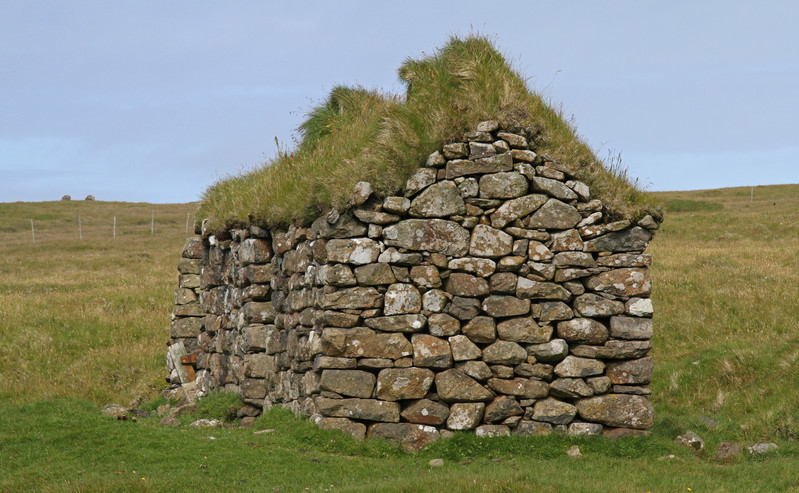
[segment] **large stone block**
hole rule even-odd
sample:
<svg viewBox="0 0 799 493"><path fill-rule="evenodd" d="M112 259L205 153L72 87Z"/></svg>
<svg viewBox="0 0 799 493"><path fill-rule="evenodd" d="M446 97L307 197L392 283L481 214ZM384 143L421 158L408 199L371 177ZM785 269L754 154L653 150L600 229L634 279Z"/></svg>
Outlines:
<svg viewBox="0 0 799 493"><path fill-rule="evenodd" d="M421 424L405 423L375 423L369 427L368 434L369 438L378 438L390 441L398 444L406 452L413 452L423 448L439 439L439 431L434 427Z"/></svg>
<svg viewBox="0 0 799 493"><path fill-rule="evenodd" d="M377 289L370 287L355 287L349 288L341 289L332 293L327 293L323 295L322 304L325 309L343 310L344 309L360 309L377 308L383 306L383 295L378 292Z"/></svg>
<svg viewBox="0 0 799 493"><path fill-rule="evenodd" d="M526 178L518 172L501 172L500 173L488 174L481 176L479 181L480 197L485 198L493 198L506 199L519 197L525 195L528 189L528 183Z"/></svg>
<svg viewBox="0 0 799 493"><path fill-rule="evenodd" d="M592 293L587 293L577 297L574 301L574 308L582 317L608 317L620 314L624 312L624 303L615 300L611 300Z"/></svg>
<svg viewBox="0 0 799 493"><path fill-rule="evenodd" d="M453 181L445 180L429 186L412 201L410 208L408 212L410 216L427 218L436 217L447 217L452 215L465 214L466 207L457 187Z"/></svg>
<svg viewBox="0 0 799 493"><path fill-rule="evenodd" d="M575 227L577 223L582 220L582 215L573 207L555 198L551 198L534 213L530 218L527 226L531 229L556 229L563 230Z"/></svg>
<svg viewBox="0 0 799 493"><path fill-rule="evenodd" d="M345 370L327 369L322 371L320 386L322 389L352 397L368 398L372 397L375 386L376 379L374 375L368 372L359 370Z"/></svg>
<svg viewBox="0 0 799 493"><path fill-rule="evenodd" d="M477 427L482 420L485 408L485 404L481 402L471 403L464 403L461 402L453 404L450 408L450 413L447 419L447 429L458 431L473 429Z"/></svg>
<svg viewBox="0 0 799 493"><path fill-rule="evenodd" d="M502 339L508 341L532 344L541 344L549 341L553 331L552 326L548 325L540 326L533 317L511 318L501 322L496 326L498 336Z"/></svg>
<svg viewBox="0 0 799 493"><path fill-rule="evenodd" d="M592 291L601 292L616 296L630 297L641 296L648 296L651 292L651 279L648 270L644 268L622 268L601 273L597 275L588 278L585 282L586 287Z"/></svg>
<svg viewBox="0 0 799 493"><path fill-rule="evenodd" d="M483 349L482 360L490 364L511 365L515 365L526 361L527 357L527 351L517 343L503 340L499 340Z"/></svg>
<svg viewBox="0 0 799 493"><path fill-rule="evenodd" d="M653 358L650 356L638 359L623 361L612 361L607 364L606 374L610 379L612 384L619 385L645 385L651 382L653 371Z"/></svg>
<svg viewBox="0 0 799 493"><path fill-rule="evenodd" d="M615 232L587 241L585 245L585 251L590 252L603 252L601 251L616 252L641 251L645 250L652 236L651 232L643 228L637 226L621 231Z"/></svg>
<svg viewBox="0 0 799 493"><path fill-rule="evenodd" d="M410 405L402 411L401 416L406 420L412 423L416 423L437 426L442 425L447 419L450 413L449 409L446 405L426 399L420 399Z"/></svg>
<svg viewBox="0 0 799 493"><path fill-rule="evenodd" d="M445 340L426 334L415 334L412 336L413 354L413 365L418 367L443 368L448 368L452 366L452 355L449 343Z"/></svg>
<svg viewBox="0 0 799 493"><path fill-rule="evenodd" d="M396 283L389 286L384 297L384 314L388 316L393 315L413 313L419 313L421 310L421 295L416 287L411 284L400 283Z"/></svg>
<svg viewBox="0 0 799 493"><path fill-rule="evenodd" d="M653 323L651 318L639 318L619 316L615 316L610 319L610 335L615 338L622 339L639 339L646 340L652 338L653 334Z"/></svg>
<svg viewBox="0 0 799 493"><path fill-rule="evenodd" d="M378 243L368 238L355 238L353 239L331 239L326 243L327 257L329 262L347 263L359 265L363 265L375 262L380 254L380 247Z"/></svg>
<svg viewBox="0 0 799 493"><path fill-rule="evenodd" d="M499 394L516 396L522 399L539 399L548 396L548 384L542 381L525 378L504 379L490 378L487 383L492 390Z"/></svg>
<svg viewBox="0 0 799 493"><path fill-rule="evenodd" d="M405 399L421 399L427 394L434 380L434 375L433 371L422 368L414 368L389 368L381 370L377 378L377 397L382 400L393 401Z"/></svg>
<svg viewBox="0 0 799 493"><path fill-rule="evenodd" d="M530 301L525 299L520 299L513 296L504 296L492 295L484 299L482 305L482 309L489 315L493 317L510 317L524 315L530 312Z"/></svg>
<svg viewBox="0 0 799 493"><path fill-rule="evenodd" d="M552 398L548 398L536 402L533 411L533 419L537 421L542 421L558 425L564 425L568 424L573 420L577 413L577 408L573 405Z"/></svg>
<svg viewBox="0 0 799 493"><path fill-rule="evenodd" d="M487 402L492 400L494 396L490 391L458 369L451 369L437 374L435 378L436 387L440 398L446 402Z"/></svg>
<svg viewBox="0 0 799 493"><path fill-rule="evenodd" d="M538 209L548 200L546 196L539 194L533 194L509 200L499 207L495 212L490 215L491 225L495 228L503 228L511 222L529 215Z"/></svg>
<svg viewBox="0 0 799 493"><path fill-rule="evenodd" d="M315 402L318 412L324 416L333 417L339 417L371 421L388 422L399 422L400 416L400 403L373 399L362 399L356 398L336 399L319 396L315 398Z"/></svg>
<svg viewBox="0 0 799 493"><path fill-rule="evenodd" d="M473 276L465 273L451 273L445 284L445 290L450 293L456 296L476 297L485 295L489 293L489 283L485 278Z"/></svg>
<svg viewBox="0 0 799 493"><path fill-rule="evenodd" d="M559 337L567 341L572 342L591 344L602 344L608 339L609 333L607 327L603 324L593 319L587 318L576 318L568 321L562 321L557 324L557 333Z"/></svg>
<svg viewBox="0 0 799 493"><path fill-rule="evenodd" d="M502 231L483 224L478 224L472 232L469 247L469 254L478 257L500 257L511 253L513 242L513 237Z"/></svg>
<svg viewBox="0 0 799 493"><path fill-rule="evenodd" d="M588 421L597 422L607 426L623 428L644 429L651 428L653 424L654 409L647 398L640 396L625 394L608 394L577 401L577 411L582 418Z"/></svg>
<svg viewBox="0 0 799 493"><path fill-rule="evenodd" d="M422 250L441 253L448 256L459 257L465 256L468 251L470 233L456 222L440 219L408 219L383 229L382 234L386 245L413 250Z"/></svg>
<svg viewBox="0 0 799 493"><path fill-rule="evenodd" d="M560 377L569 378L580 378L593 376L602 374L605 368L605 364L600 361L594 359L577 357L569 355L555 367L554 373Z"/></svg>

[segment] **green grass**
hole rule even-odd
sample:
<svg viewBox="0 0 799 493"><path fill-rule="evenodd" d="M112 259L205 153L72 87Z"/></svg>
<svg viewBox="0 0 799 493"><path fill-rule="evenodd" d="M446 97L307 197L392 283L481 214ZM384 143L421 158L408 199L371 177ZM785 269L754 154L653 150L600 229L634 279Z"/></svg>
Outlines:
<svg viewBox="0 0 799 493"><path fill-rule="evenodd" d="M405 96L383 94L377 91L341 86L334 88L327 100L312 110L299 129L302 139L295 151L288 153L279 149L276 158L249 172L224 178L205 191L199 214L211 219L213 228L251 222L275 228L284 228L293 222L306 223L331 208L342 210L348 206L353 186L362 179L371 182L377 195L383 197L400 191L409 175L423 163L427 155L445 143L460 139L464 132L483 120L498 119L505 128L526 135L535 151L573 168L581 179L590 185L594 195L604 200L610 218L638 218L648 211L657 214L653 198L640 190L617 160L600 161L561 114L529 88L524 78L514 70L488 39L477 35L462 39L455 37L433 55L419 59L408 59L399 70L399 77L406 86Z"/></svg>
<svg viewBox="0 0 799 493"><path fill-rule="evenodd" d="M89 224L105 224L113 211L121 222L155 215L173 219L170 228L132 232L121 242L92 236L82 242L72 237L76 203L0 204L0 228L28 221L32 214L49 214L42 231L64 224L62 243L30 242L29 229L0 235L0 427L0 491L274 491L384 491L688 491L799 491L795 465L799 459L799 389L796 384L799 365L799 241L799 185L684 192L657 193L655 198L667 204L679 201L704 204L670 211L651 245L655 316L653 400L656 414L652 437L622 441L576 440L568 437L484 439L463 435L436 443L420 453L407 455L383 442L357 443L336 432L321 430L278 409L257 420L255 428L275 431L254 436L252 429L158 428L156 418L122 422L101 416L98 409L112 400L125 404L141 394L150 399L163 384L170 304L177 277L175 266L183 242L186 216L193 205L96 204L95 210L81 209ZM778 453L761 458L745 456L723 465L712 458L722 441L737 441L743 446L769 440L779 444ZM704 438L707 448L698 455L673 443L674 437L689 428ZM237 399L222 395L209 400L207 415L224 416ZM573 461L564 454L572 444L579 444L584 456ZM445 458L443 468L429 468L429 459ZM158 398L140 407L151 410L166 402ZM710 429L703 418L716 419L718 428ZM657 460L667 454L676 454L681 460Z"/></svg>

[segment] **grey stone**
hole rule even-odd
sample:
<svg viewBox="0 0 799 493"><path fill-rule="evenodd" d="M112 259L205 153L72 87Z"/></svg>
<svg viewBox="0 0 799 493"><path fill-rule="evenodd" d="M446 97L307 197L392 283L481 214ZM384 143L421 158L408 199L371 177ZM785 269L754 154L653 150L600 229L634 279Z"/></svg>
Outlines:
<svg viewBox="0 0 799 493"><path fill-rule="evenodd" d="M595 320L588 318L577 318L567 321L562 321L557 324L557 333L559 337L567 341L572 342L591 344L603 344L608 338L608 329L601 323Z"/></svg>
<svg viewBox="0 0 799 493"><path fill-rule="evenodd" d="M404 196L410 197L423 190L434 183L436 179L437 173L435 169L425 168L418 168L406 182L405 191Z"/></svg>
<svg viewBox="0 0 799 493"><path fill-rule="evenodd" d="M594 252L600 252L604 251L615 252L642 251L645 250L652 236L651 232L643 228L637 226L629 229L612 233L587 241L585 245L585 251Z"/></svg>
<svg viewBox="0 0 799 493"><path fill-rule="evenodd" d="M423 309L433 312L442 312L446 307L450 300L451 296L441 290L435 289L429 289L422 296L422 301Z"/></svg>
<svg viewBox="0 0 799 493"><path fill-rule="evenodd" d="M624 312L624 303L619 301L611 300L591 293L587 293L577 297L574 301L574 308L582 317L608 317L619 314Z"/></svg>
<svg viewBox="0 0 799 493"><path fill-rule="evenodd" d="M375 288L367 287L354 287L350 288L341 289L332 293L324 294L322 302L323 309L364 309L380 307L383 303L383 296Z"/></svg>
<svg viewBox="0 0 799 493"><path fill-rule="evenodd" d="M392 247L385 250L378 257L378 262L394 264L404 266L411 266L420 264L423 258L420 253L400 253L397 249Z"/></svg>
<svg viewBox="0 0 799 493"><path fill-rule="evenodd" d="M510 436L510 427L506 425L480 425L475 430L475 435L481 437L487 437ZM486 413L488 413L488 409L486 409Z"/></svg>
<svg viewBox="0 0 799 493"><path fill-rule="evenodd" d="M577 357L569 355L555 367L554 371L559 377L568 378L580 378L601 375L605 369L605 364L600 361L594 359Z"/></svg>
<svg viewBox="0 0 799 493"><path fill-rule="evenodd" d="M369 372L358 370L347 370L327 369L322 371L320 383L320 387L325 390L338 393L345 396L367 398L372 397L375 385L375 376Z"/></svg>
<svg viewBox="0 0 799 493"><path fill-rule="evenodd" d="M479 142L469 142L469 158L473 160L492 156L496 154L496 150L492 144ZM487 138L490 143L491 138L490 134L474 135L483 139Z"/></svg>
<svg viewBox="0 0 799 493"><path fill-rule="evenodd" d="M315 403L318 411L323 415L331 417L340 417L373 421L388 422L398 422L400 417L400 408L399 403L372 399L361 399L357 398L341 399L335 399L319 396L315 398Z"/></svg>
<svg viewBox="0 0 799 493"><path fill-rule="evenodd" d="M438 268L432 265L419 265L411 268L410 275L412 282L421 288L436 288L441 287L442 284Z"/></svg>
<svg viewBox="0 0 799 493"><path fill-rule="evenodd" d="M531 301L517 298L513 296L505 296L491 295L484 299L482 305L482 309L489 315L493 317L510 317L529 314Z"/></svg>
<svg viewBox="0 0 799 493"><path fill-rule="evenodd" d="M567 342L562 339L554 339L546 343L527 346L528 353L533 356L539 361L546 362L555 362L563 360L569 352L569 347Z"/></svg>
<svg viewBox="0 0 799 493"><path fill-rule="evenodd" d="M449 409L446 405L426 399L421 399L414 402L401 412L401 416L406 420L412 423L416 423L436 426L444 424L450 413Z"/></svg>
<svg viewBox="0 0 799 493"><path fill-rule="evenodd" d="M447 419L447 428L451 430L462 431L476 428L482 420L485 408L485 404L481 402L477 403L463 403L459 402L454 404L450 407L450 413Z"/></svg>
<svg viewBox="0 0 799 493"><path fill-rule="evenodd" d="M455 318L447 314L441 313L433 313L428 318L428 325L430 334L439 337L456 335L460 330L460 322Z"/></svg>
<svg viewBox="0 0 799 493"><path fill-rule="evenodd" d="M434 380L434 374L431 370L411 367L412 368L387 368L380 371L377 378L377 398L382 400L393 401L407 399L419 399L424 397L428 392Z"/></svg>
<svg viewBox="0 0 799 493"><path fill-rule="evenodd" d="M513 199L507 201L498 208L495 212L490 215L491 225L496 228L504 228L507 224L531 214L547 202L547 197L540 194L533 194Z"/></svg>
<svg viewBox="0 0 799 493"><path fill-rule="evenodd" d="M764 455L772 452L777 450L778 446L774 443L758 443L746 448L750 455Z"/></svg>
<svg viewBox="0 0 799 493"><path fill-rule="evenodd" d="M461 257L467 253L469 242L469 232L455 222L439 219L408 219L392 225L383 229L383 236L386 245L413 250L423 250L441 253L448 256Z"/></svg>
<svg viewBox="0 0 799 493"><path fill-rule="evenodd" d="M479 132L494 132L498 130L500 126L498 120L487 120L479 123L475 129Z"/></svg>
<svg viewBox="0 0 799 493"><path fill-rule="evenodd" d="M552 382L549 388L549 392L553 397L571 399L583 398L592 396L594 393L592 388L581 378L559 378Z"/></svg>
<svg viewBox="0 0 799 493"><path fill-rule="evenodd" d="M486 225L478 224L474 229L471 235L469 250L470 255L480 257L498 257L510 254L512 249L513 239L511 236L504 232Z"/></svg>
<svg viewBox="0 0 799 493"><path fill-rule="evenodd" d="M251 264L263 264L269 262L272 257L272 250L271 243L266 240L251 238L245 240L240 244L239 251L239 260L242 266L245 266Z"/></svg>
<svg viewBox="0 0 799 493"><path fill-rule="evenodd" d="M651 341L625 341L611 340L606 342L603 346L577 345L572 348L572 353L576 356L592 358L609 359L630 359L639 358L645 356L651 348Z"/></svg>
<svg viewBox="0 0 799 493"><path fill-rule="evenodd" d="M553 252L581 252L584 248L584 243L576 229L570 229L562 232L552 234L552 239L550 247ZM588 254L591 259L592 257Z"/></svg>
<svg viewBox="0 0 799 493"><path fill-rule="evenodd" d="M541 314L539 318L540 322L548 322L558 320L566 320L571 319L574 315L571 308L563 302L556 301L554 302L544 302L540 304L541 308Z"/></svg>
<svg viewBox="0 0 799 493"><path fill-rule="evenodd" d="M534 163L537 156L533 151L521 149L514 149L510 151L514 161L520 161L528 163Z"/></svg>
<svg viewBox="0 0 799 493"><path fill-rule="evenodd" d="M525 137L520 135L506 132L497 132L497 137L506 141L513 148L520 148L524 149L528 147L528 143Z"/></svg>
<svg viewBox="0 0 799 493"><path fill-rule="evenodd" d="M315 356L313 364L313 370L328 369L353 369L357 367L357 362L355 358L349 358L326 356L320 354Z"/></svg>
<svg viewBox="0 0 799 493"><path fill-rule="evenodd" d="M499 340L483 349L482 359L487 363L492 364L515 365L526 361L527 357L527 351L517 343L508 341Z"/></svg>
<svg viewBox="0 0 799 493"><path fill-rule="evenodd" d="M450 293L456 296L477 297L489 294L489 283L485 278L473 276L469 274L456 272L450 274L445 284L445 290Z"/></svg>
<svg viewBox="0 0 799 493"><path fill-rule="evenodd" d="M560 181L538 176L536 176L531 179L533 190L539 192L544 192L558 199L565 201L574 200L578 198L577 194L563 183Z"/></svg>
<svg viewBox="0 0 799 493"><path fill-rule="evenodd" d="M454 182L446 180L431 185L427 188L414 199L408 212L411 216L418 217L444 217L459 214L464 214L466 211L466 207L457 187Z"/></svg>
<svg viewBox="0 0 799 493"><path fill-rule="evenodd" d="M577 408L570 404L552 398L549 398L535 402L533 412L533 419L537 421L542 421L557 425L565 425L571 422L577 413Z"/></svg>
<svg viewBox="0 0 799 493"><path fill-rule="evenodd" d="M503 379L495 378L490 378L487 383L490 388L499 394L516 396L522 399L538 399L546 397L550 388L545 382L526 378Z"/></svg>
<svg viewBox="0 0 799 493"><path fill-rule="evenodd" d="M421 296L417 288L411 284L396 283L389 286L384 296L384 314L388 316L393 315L411 313L419 313L421 310Z"/></svg>
<svg viewBox="0 0 799 493"><path fill-rule="evenodd" d="M498 173L484 175L479 179L480 197L485 198L499 198L504 199L520 197L526 194L528 189L528 181L524 176L516 172L502 172Z"/></svg>
<svg viewBox="0 0 799 493"><path fill-rule="evenodd" d="M503 153L489 157L477 159L473 161L457 159L449 161L446 166L446 179L453 179L462 176L477 174L495 173L499 172L510 171L513 169L513 165L512 156L508 153Z"/></svg>
<svg viewBox="0 0 799 493"><path fill-rule="evenodd" d="M551 300L568 301L571 295L567 290L558 284L554 283L534 281L520 276L517 281L516 296L523 299L534 299Z"/></svg>
<svg viewBox="0 0 799 493"><path fill-rule="evenodd" d="M632 298L625 303L625 313L638 317L653 317L653 308L651 299L647 298Z"/></svg>
<svg viewBox="0 0 799 493"><path fill-rule="evenodd" d="M631 297L638 296L646 296L650 294L651 290L651 278L647 269L637 268L621 268L598 274L587 279L585 282L586 287L592 291L606 293L615 296Z"/></svg>
<svg viewBox="0 0 799 493"><path fill-rule="evenodd" d="M494 273L497 264L492 260L487 258L467 257L453 259L448 262L448 267L450 270L463 271L482 277L487 277Z"/></svg>
<svg viewBox="0 0 799 493"><path fill-rule="evenodd" d="M518 416L524 413L523 409L513 397L505 395L501 395L496 397L492 402L486 405L484 416L484 421L487 423L495 423L499 421L502 421L511 416Z"/></svg>
<svg viewBox="0 0 799 493"><path fill-rule="evenodd" d="M652 259L650 254L626 253L619 253L611 255L602 256L597 259L597 265L604 267L646 267L650 265Z"/></svg>
<svg viewBox="0 0 799 493"><path fill-rule="evenodd" d="M399 332L410 333L419 332L423 330L427 324L427 318L421 314L406 314L404 315L399 315L380 317L368 318L364 320L365 325L373 329L385 332Z"/></svg>
<svg viewBox="0 0 799 493"><path fill-rule="evenodd" d="M607 364L606 374L611 380L612 384L627 385L645 385L651 382L653 371L653 358L650 356L638 359L622 361L612 361Z"/></svg>
<svg viewBox="0 0 799 493"><path fill-rule="evenodd" d="M440 398L446 402L484 402L491 401L494 397L492 393L477 382L458 369L451 369L436 374L435 379L436 387ZM453 406L451 413L454 411Z"/></svg>
<svg viewBox="0 0 799 493"><path fill-rule="evenodd" d="M372 187L370 183L366 181L360 181L354 185L353 190L351 196L350 203L354 206L359 206L365 203L372 194Z"/></svg>
<svg viewBox="0 0 799 493"><path fill-rule="evenodd" d="M704 447L704 443L703 439L694 432L688 429L683 435L679 435L675 440L678 444L691 448L696 451L701 451Z"/></svg>
<svg viewBox="0 0 799 493"><path fill-rule="evenodd" d="M400 216L383 212L360 209L352 211L356 218L365 223L370 223L374 225L384 225L396 222L400 220Z"/></svg>
<svg viewBox="0 0 799 493"><path fill-rule="evenodd" d="M480 303L477 299L457 296L452 298L452 300L447 310L447 313L461 320L470 320L476 317L480 311Z"/></svg>
<svg viewBox="0 0 799 493"><path fill-rule="evenodd" d="M493 293L515 294L517 282L517 277L514 273L506 272L496 273L489 278L489 289Z"/></svg>
<svg viewBox="0 0 799 493"><path fill-rule="evenodd" d="M314 221L311 227L311 238L347 238L364 236L367 231L367 226L358 221L349 214L342 214L332 224L328 222L324 216L320 217Z"/></svg>
<svg viewBox="0 0 799 493"><path fill-rule="evenodd" d="M639 318L619 316L615 316L610 318L610 336L619 339L641 339L645 340L653 337L653 326L652 319L646 318Z"/></svg>
<svg viewBox="0 0 799 493"><path fill-rule="evenodd" d="M552 433L552 425L549 423L521 420L516 426L513 431L513 434L524 436L545 436Z"/></svg>
<svg viewBox="0 0 799 493"><path fill-rule="evenodd" d="M610 378L603 376L598 376L596 377L591 377L586 379L587 384L591 387L595 394L604 394L610 390L611 384Z"/></svg>
<svg viewBox="0 0 799 493"><path fill-rule="evenodd" d="M455 159L460 158L467 157L469 152L467 144L458 142L460 143L453 143L444 145L442 151L444 155L447 159Z"/></svg>
<svg viewBox="0 0 799 493"><path fill-rule="evenodd" d="M556 229L563 230L573 228L582 218L579 212L573 207L557 199L551 198L532 215L527 225L531 229Z"/></svg>
<svg viewBox="0 0 799 493"><path fill-rule="evenodd" d="M448 338L449 343L454 361L463 361L479 359L481 357L482 353L481 349L477 346L465 335L455 335Z"/></svg>
<svg viewBox="0 0 799 493"><path fill-rule="evenodd" d="M439 439L439 431L434 427L420 424L404 423L375 423L369 427L368 434L369 438L377 438L387 440L398 444L402 450L408 453L420 450Z"/></svg>
<svg viewBox="0 0 799 493"><path fill-rule="evenodd" d="M457 364L457 369L461 370L465 374L474 379L480 381L484 381L491 377L492 377L492 371L484 361L470 360Z"/></svg>
<svg viewBox="0 0 799 493"><path fill-rule="evenodd" d="M532 344L540 344L545 343L550 340L553 331L552 327L548 325L540 326L533 317L522 317L520 318L514 318L503 321L496 325L496 329L498 336L502 339L508 341Z"/></svg>
<svg viewBox="0 0 799 493"><path fill-rule="evenodd" d="M637 429L645 429L653 427L654 410L648 399L641 396L617 394L607 394L577 401L577 411L582 418L588 421L601 423L606 426Z"/></svg>
<svg viewBox="0 0 799 493"><path fill-rule="evenodd" d="M595 423L576 422L569 425L567 434L572 436L587 437L597 436L601 435L604 427L601 424Z"/></svg>
<svg viewBox="0 0 799 493"><path fill-rule="evenodd" d="M328 261L332 262L349 263L359 265L368 264L376 261L380 252L380 247L376 241L366 238L356 238L352 239L332 239L328 241L326 245Z"/></svg>

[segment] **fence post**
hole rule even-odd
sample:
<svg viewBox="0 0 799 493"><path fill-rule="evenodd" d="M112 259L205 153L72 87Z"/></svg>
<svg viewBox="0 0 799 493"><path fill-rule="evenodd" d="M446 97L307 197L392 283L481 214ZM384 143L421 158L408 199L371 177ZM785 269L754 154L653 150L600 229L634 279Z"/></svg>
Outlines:
<svg viewBox="0 0 799 493"><path fill-rule="evenodd" d="M152 211L151 224L151 237L154 233L154 210Z"/></svg>
<svg viewBox="0 0 799 493"><path fill-rule="evenodd" d="M113 239L115 239L116 235L116 216L114 216L113 219Z"/></svg>
<svg viewBox="0 0 799 493"><path fill-rule="evenodd" d="M82 240L82 228L81 221L81 217L79 214L78 218L79 226L79 239Z"/></svg>
<svg viewBox="0 0 799 493"><path fill-rule="evenodd" d="M186 226L186 234L188 233L189 223L190 213L187 213Z"/></svg>
<svg viewBox="0 0 799 493"><path fill-rule="evenodd" d="M35 220L31 219L32 238L34 245L35 243L35 236L34 221Z"/></svg>

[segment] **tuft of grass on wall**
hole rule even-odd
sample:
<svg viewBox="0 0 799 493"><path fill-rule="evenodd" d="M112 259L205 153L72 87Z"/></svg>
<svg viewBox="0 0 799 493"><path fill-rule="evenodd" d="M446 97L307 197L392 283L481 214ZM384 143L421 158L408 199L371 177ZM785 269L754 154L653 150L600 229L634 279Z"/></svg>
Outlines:
<svg viewBox="0 0 799 493"><path fill-rule="evenodd" d="M405 96L391 95L361 88L338 86L332 90L327 100L313 109L299 129L302 140L292 154L279 151L276 158L249 172L224 178L205 191L199 213L201 217L210 218L213 229L249 223L280 229L294 223L305 223L332 208L346 209L354 185L360 181L370 181L378 197L398 193L405 181L424 161L427 155L461 136L480 121L497 118L505 128L526 135L536 153L571 167L605 204L611 219L636 218L653 211L656 204L651 196L641 191L617 162L606 163L597 158L559 111L534 92L486 37L470 36L465 38L452 37L445 46L431 56L406 60L399 70L399 78L406 86Z"/></svg>

